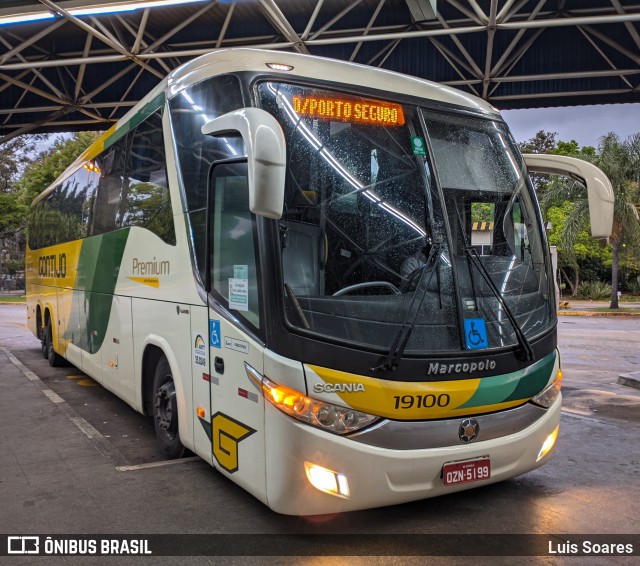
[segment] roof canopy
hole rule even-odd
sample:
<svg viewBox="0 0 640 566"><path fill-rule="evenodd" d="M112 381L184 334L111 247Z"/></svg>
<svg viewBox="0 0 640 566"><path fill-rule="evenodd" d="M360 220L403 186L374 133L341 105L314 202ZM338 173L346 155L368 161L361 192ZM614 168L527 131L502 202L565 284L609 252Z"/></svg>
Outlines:
<svg viewBox="0 0 640 566"><path fill-rule="evenodd" d="M215 0L8 0L0 6L0 142L22 133L106 128L127 111L172 70L196 56L220 48L248 46L308 53L373 65L450 85L481 97L501 109L640 101L640 3L624 0L247 0L234 2Z"/></svg>

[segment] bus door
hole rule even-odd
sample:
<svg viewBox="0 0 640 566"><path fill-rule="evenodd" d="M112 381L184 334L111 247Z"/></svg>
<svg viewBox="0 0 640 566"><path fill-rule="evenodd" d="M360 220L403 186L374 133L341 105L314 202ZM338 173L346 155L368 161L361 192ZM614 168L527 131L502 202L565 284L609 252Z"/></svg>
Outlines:
<svg viewBox="0 0 640 566"><path fill-rule="evenodd" d="M234 476L235 481L263 500L266 489L264 475L265 464L264 443L264 398L247 373L247 366L263 373L263 346L255 337L260 331L260 297L258 284L256 220L249 210L247 164L245 160L226 160L214 164L210 173L207 226L209 267L207 284L210 298L209 321L211 416L213 463L219 469Z"/></svg>

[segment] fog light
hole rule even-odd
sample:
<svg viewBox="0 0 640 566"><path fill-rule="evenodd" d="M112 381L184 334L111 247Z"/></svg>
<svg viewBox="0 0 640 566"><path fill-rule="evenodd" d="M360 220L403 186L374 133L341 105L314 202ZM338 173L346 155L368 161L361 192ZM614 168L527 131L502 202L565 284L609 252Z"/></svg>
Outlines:
<svg viewBox="0 0 640 566"><path fill-rule="evenodd" d="M540 461L540 460L550 452L554 445L556 441L558 435L559 429L559 424L551 434L547 437L542 446L537 457L536 462Z"/></svg>
<svg viewBox="0 0 640 566"><path fill-rule="evenodd" d="M349 497L349 489L347 479L345 475L335 472L309 462L304 462L305 470L309 481L315 488L326 493L347 498Z"/></svg>

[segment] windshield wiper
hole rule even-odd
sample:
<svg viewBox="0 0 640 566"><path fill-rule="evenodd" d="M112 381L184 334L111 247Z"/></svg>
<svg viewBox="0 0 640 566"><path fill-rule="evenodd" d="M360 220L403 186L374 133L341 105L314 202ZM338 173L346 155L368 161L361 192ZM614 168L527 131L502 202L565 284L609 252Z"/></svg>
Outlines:
<svg viewBox="0 0 640 566"><path fill-rule="evenodd" d="M477 250L471 246L466 247L467 256L478 270L492 292L503 308L513 328L520 347L522 350L525 362L534 360L534 353L527 339L499 290L498 290L478 256ZM473 281L473 276L470 268L471 281Z"/></svg>
<svg viewBox="0 0 640 566"><path fill-rule="evenodd" d="M432 245L428 256L424 265L419 268L421 272L416 287L414 295L405 315L402 325L395 337L385 361L381 364L371 369L374 371L383 370L393 370L397 367L411 335L416 324L417 317L428 291L430 281L435 271L437 270L440 253L441 243L437 242ZM421 284L428 267L435 258L434 268L430 273L429 277L420 296L417 307L414 306L418 297Z"/></svg>

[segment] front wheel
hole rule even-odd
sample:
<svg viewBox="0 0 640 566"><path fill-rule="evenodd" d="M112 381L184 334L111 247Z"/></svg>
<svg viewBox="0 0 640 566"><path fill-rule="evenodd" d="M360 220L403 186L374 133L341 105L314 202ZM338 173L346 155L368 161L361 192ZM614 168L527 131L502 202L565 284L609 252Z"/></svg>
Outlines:
<svg viewBox="0 0 640 566"><path fill-rule="evenodd" d="M180 440L178 425L178 413L176 392L171 370L167 359L163 356L158 362L155 371L153 389L153 418L157 439L161 450L166 459L178 459L184 455L185 449Z"/></svg>

